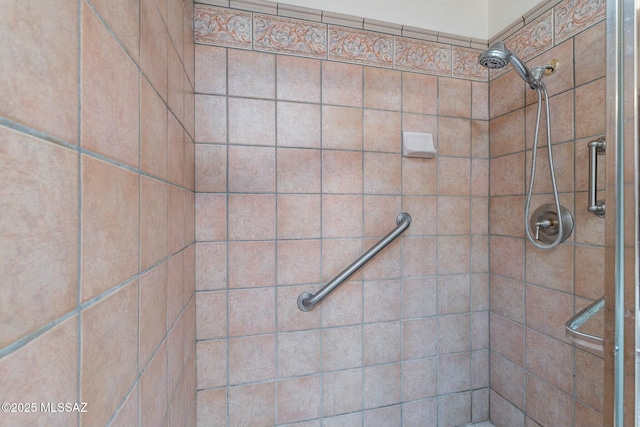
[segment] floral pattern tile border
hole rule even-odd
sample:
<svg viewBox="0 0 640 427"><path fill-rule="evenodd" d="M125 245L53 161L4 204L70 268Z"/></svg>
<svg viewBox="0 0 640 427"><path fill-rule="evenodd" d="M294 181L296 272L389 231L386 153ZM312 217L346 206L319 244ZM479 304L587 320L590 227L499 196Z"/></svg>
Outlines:
<svg viewBox="0 0 640 427"><path fill-rule="evenodd" d="M196 3L194 9L194 36L197 43L322 59L366 65L434 75L481 81L487 81L507 72L510 68L488 71L476 63L480 50L372 31L261 13ZM606 0L564 0L512 35L505 40L507 47L525 61L534 57L604 19Z"/></svg>
<svg viewBox="0 0 640 427"><path fill-rule="evenodd" d="M401 37L396 37L395 67L400 70L420 72L425 73L443 76L451 76L451 65L452 47L449 45L412 39ZM476 51L476 61L478 55L480 51Z"/></svg>
<svg viewBox="0 0 640 427"><path fill-rule="evenodd" d="M478 60L479 50L459 47L453 46L452 67L452 76L460 78L469 78L482 81L486 81L488 78L488 69L479 65Z"/></svg>
<svg viewBox="0 0 640 427"><path fill-rule="evenodd" d="M195 29L195 39L198 43L268 52L344 62L444 76L452 76L452 51L456 52L456 69L453 75L458 78L482 81L488 81L488 72L477 65L477 57L481 50L415 39L377 32L278 16L249 12L197 3L194 11Z"/></svg>
<svg viewBox="0 0 640 427"><path fill-rule="evenodd" d="M605 16L606 0L565 0L554 7L509 37L505 41L506 47L524 61L528 60L559 44L583 30L601 21ZM491 70L490 80L508 72L512 67L508 67L498 70Z"/></svg>
<svg viewBox="0 0 640 427"><path fill-rule="evenodd" d="M554 43L553 34L553 10L549 10L529 24L505 40L506 47L518 56L523 61L527 61L552 47Z"/></svg>
<svg viewBox="0 0 640 427"><path fill-rule="evenodd" d="M254 15L253 28L254 49L259 51L283 53L323 59L327 57L327 37L326 26L322 24L291 19L268 15Z"/></svg>
<svg viewBox="0 0 640 427"><path fill-rule="evenodd" d="M580 31L604 19L606 7L606 0L568 0L555 7L555 29L556 43L566 40Z"/></svg>
<svg viewBox="0 0 640 427"><path fill-rule="evenodd" d="M379 33L329 25L328 28L328 59L332 60L358 63L388 68L393 68L394 36Z"/></svg>
<svg viewBox="0 0 640 427"><path fill-rule="evenodd" d="M252 13L248 12L224 8L220 8L207 5L196 4L194 8L194 35L196 43L210 44L243 49L252 49L252 25L251 21Z"/></svg>

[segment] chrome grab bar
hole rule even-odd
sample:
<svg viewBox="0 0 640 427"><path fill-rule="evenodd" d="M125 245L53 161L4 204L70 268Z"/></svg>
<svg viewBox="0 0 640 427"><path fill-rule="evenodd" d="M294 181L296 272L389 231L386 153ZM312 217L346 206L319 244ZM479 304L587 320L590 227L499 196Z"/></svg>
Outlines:
<svg viewBox="0 0 640 427"><path fill-rule="evenodd" d="M308 292L303 293L298 297L297 304L299 309L303 311L309 311L322 300L354 274L376 255L381 251L401 234L410 226L412 218L408 213L402 212L397 216L396 221L397 227L389 233L378 242L353 263L324 286L314 295Z"/></svg>
<svg viewBox="0 0 640 427"><path fill-rule="evenodd" d="M597 313L604 308L605 301L603 296L579 312L566 322L565 327L565 335L572 341L578 344L593 350L603 351L604 345L604 339L593 335L577 331L581 326L589 320Z"/></svg>
<svg viewBox="0 0 640 427"><path fill-rule="evenodd" d="M605 200L596 200L597 196L597 154L605 154L605 138L602 137L597 140L591 141L588 143L589 151L589 175L588 198L588 205L587 210L592 213L601 217L605 216Z"/></svg>

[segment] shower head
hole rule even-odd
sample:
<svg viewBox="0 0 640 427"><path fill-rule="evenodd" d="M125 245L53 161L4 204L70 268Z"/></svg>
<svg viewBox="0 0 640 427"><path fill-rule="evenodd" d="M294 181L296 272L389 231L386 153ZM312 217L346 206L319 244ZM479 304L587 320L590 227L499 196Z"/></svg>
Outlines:
<svg viewBox="0 0 640 427"><path fill-rule="evenodd" d="M479 55L478 62L481 66L492 69L499 69L505 67L510 63L514 69L523 80L530 85L533 90L539 83L534 79L533 79L529 70L523 62L514 54L507 49L503 41L498 41Z"/></svg>
<svg viewBox="0 0 640 427"><path fill-rule="evenodd" d="M490 69L499 69L505 67L509 62L509 58L512 54L508 50L505 45L503 41L499 41L494 43L491 47L484 51L479 55L478 61L480 65Z"/></svg>

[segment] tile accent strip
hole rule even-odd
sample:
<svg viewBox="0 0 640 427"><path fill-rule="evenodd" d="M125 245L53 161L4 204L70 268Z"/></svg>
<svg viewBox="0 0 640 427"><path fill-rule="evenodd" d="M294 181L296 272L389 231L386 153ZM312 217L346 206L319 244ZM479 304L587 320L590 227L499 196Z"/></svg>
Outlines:
<svg viewBox="0 0 640 427"><path fill-rule="evenodd" d="M556 44L571 37L578 32L605 18L606 0L569 0L558 5L555 9L555 16L556 22L555 26Z"/></svg>
<svg viewBox="0 0 640 427"><path fill-rule="evenodd" d="M534 57L548 49L553 47L553 11L549 10L531 23L515 33L505 41L507 48L516 54L521 60L526 61Z"/></svg>
<svg viewBox="0 0 640 427"><path fill-rule="evenodd" d="M437 43L400 37L396 37L396 46L395 65L396 69L408 71L413 71L443 76L451 76L451 46ZM476 51L476 62L478 53L481 51Z"/></svg>
<svg viewBox="0 0 640 427"><path fill-rule="evenodd" d="M325 59L327 55L327 39L326 26L322 24L268 15L254 15L254 31L253 35L254 39L254 49L261 51L292 54L315 58Z"/></svg>
<svg viewBox="0 0 640 427"><path fill-rule="evenodd" d="M453 47L452 66L452 76L459 78L470 78L478 80L485 81L488 79L488 69L479 65L478 62L478 50L459 47Z"/></svg>
<svg viewBox="0 0 640 427"><path fill-rule="evenodd" d="M605 18L605 0L563 0L546 12L505 39L506 46L523 60L527 61L559 44L578 33L596 24ZM506 67L499 70L492 70L489 79L493 79L508 72L512 67Z"/></svg>
<svg viewBox="0 0 640 427"><path fill-rule="evenodd" d="M394 40L393 36L361 30L354 29L329 25L328 30L329 35L328 38L329 43L328 58L331 60L353 62L387 68L392 68L393 64L393 48Z"/></svg>
<svg viewBox="0 0 640 427"><path fill-rule="evenodd" d="M194 10L195 39L197 43L353 63L420 73L480 81L487 81L508 72L511 67L489 73L477 64L477 57L484 45L484 41L456 39L441 33L367 20L362 18L345 16L303 8L278 6L278 16L264 13L260 7L254 10L240 10L206 4L196 4ZM604 19L605 9L605 0L552 0L547 3L550 9L505 38L506 46L525 61L534 57ZM234 7L257 3L256 0L232 1ZM214 0L202 0L209 3L219 4ZM524 16L529 19L535 14L531 13ZM298 19L308 15L311 20ZM542 8L534 10L536 16ZM362 28L379 30L368 31Z"/></svg>
<svg viewBox="0 0 640 427"><path fill-rule="evenodd" d="M252 13L224 8L220 8L201 4L196 4L194 8L194 34L196 42L206 44L220 45L228 47L247 49L252 49L252 30L251 19Z"/></svg>

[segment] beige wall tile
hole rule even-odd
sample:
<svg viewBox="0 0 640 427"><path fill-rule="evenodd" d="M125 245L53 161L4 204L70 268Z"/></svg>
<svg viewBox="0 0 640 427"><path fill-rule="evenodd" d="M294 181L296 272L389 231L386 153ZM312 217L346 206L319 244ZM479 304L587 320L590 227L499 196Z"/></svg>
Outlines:
<svg viewBox="0 0 640 427"><path fill-rule="evenodd" d="M364 282L364 315L363 319L365 323L392 321L399 320L401 316L402 302L401 282L398 280L389 280L385 281Z"/></svg>
<svg viewBox="0 0 640 427"><path fill-rule="evenodd" d="M320 376L309 376L307 377L297 378L278 382L278 390L277 394L278 404L278 412L277 416L280 423L288 423L320 417L321 411L321 405L322 383Z"/></svg>
<svg viewBox="0 0 640 427"><path fill-rule="evenodd" d="M271 193L275 191L276 187L276 150L272 147L263 147L229 146L228 151L228 188L229 192L247 193Z"/></svg>
<svg viewBox="0 0 640 427"><path fill-rule="evenodd" d="M141 423L145 425L157 425L163 423L165 419L166 409L168 405L167 376L167 351L166 344L163 343L142 374L140 381L140 405Z"/></svg>
<svg viewBox="0 0 640 427"><path fill-rule="evenodd" d="M140 179L140 213L142 220L140 226L140 266L143 271L167 256L167 244L168 226L167 222L168 204L168 190L166 184L159 181L142 176Z"/></svg>
<svg viewBox="0 0 640 427"><path fill-rule="evenodd" d="M327 104L358 107L362 107L363 97L363 67L358 65L346 64L335 62L322 62L322 100L323 104Z"/></svg>
<svg viewBox="0 0 640 427"><path fill-rule="evenodd" d="M278 362L277 365L278 376L282 378L289 377L307 375L321 372L321 332L318 330L312 330L279 334L278 339L277 358Z"/></svg>
<svg viewBox="0 0 640 427"><path fill-rule="evenodd" d="M234 338L229 340L229 378L228 380L230 384L239 384L251 381L268 379L275 377L276 352L275 354L276 344L274 335L265 335L261 336Z"/></svg>
<svg viewBox="0 0 640 427"><path fill-rule="evenodd" d="M601 36L605 33L605 23L602 22L576 35L574 39L575 49L575 75L576 85L580 85L605 76L606 69L603 65L606 60L605 37Z"/></svg>
<svg viewBox="0 0 640 427"><path fill-rule="evenodd" d="M274 239L276 234L276 199L274 195L260 194L231 194L228 200L228 210L234 214L229 216L228 222L229 236L229 240L263 240Z"/></svg>
<svg viewBox="0 0 640 427"><path fill-rule="evenodd" d="M320 240L291 240L277 242L277 281L278 285L300 284L307 283L315 283L320 281L321 271L321 247Z"/></svg>
<svg viewBox="0 0 640 427"><path fill-rule="evenodd" d="M91 402L92 410L81 415L82 422L88 424L102 424L107 422L133 384L138 372L137 354L138 350L138 281L133 281L121 289L82 312L82 365L81 382L82 390L81 401Z"/></svg>
<svg viewBox="0 0 640 427"><path fill-rule="evenodd" d="M490 348L496 353L508 359L521 367L524 366L525 342L525 333L523 325L509 320L498 315L491 314L490 321L490 339L491 337Z"/></svg>
<svg viewBox="0 0 640 427"><path fill-rule="evenodd" d="M570 426L572 421L572 401L570 395L556 389L532 375L527 375L526 408L527 414L542 425Z"/></svg>
<svg viewBox="0 0 640 427"><path fill-rule="evenodd" d="M363 117L362 110L358 108L343 107L337 106L322 106L322 148L328 149L359 150L362 148L363 140Z"/></svg>
<svg viewBox="0 0 640 427"><path fill-rule="evenodd" d="M227 292L223 291L202 292L196 292L196 322L198 326L196 333L196 339L201 340L219 339L226 336ZM224 384L218 384L219 387Z"/></svg>
<svg viewBox="0 0 640 427"><path fill-rule="evenodd" d="M407 112L436 115L437 114L438 104L438 77L414 73L402 72L402 111Z"/></svg>
<svg viewBox="0 0 640 427"><path fill-rule="evenodd" d="M490 119L495 118L523 107L525 99L525 86L521 78L513 71L500 76L491 82L491 86L489 94Z"/></svg>
<svg viewBox="0 0 640 427"><path fill-rule="evenodd" d="M157 94L149 84L146 79L142 78L140 81L140 167L144 171L164 180L167 176L168 149L167 136L167 109L161 98Z"/></svg>
<svg viewBox="0 0 640 427"><path fill-rule="evenodd" d="M276 275L276 245L272 242L230 242L228 248L228 278L229 288L250 288L275 285ZM250 264L253 268L246 268Z"/></svg>
<svg viewBox="0 0 640 427"><path fill-rule="evenodd" d="M363 374L362 369L353 369L334 372L329 372L322 376L322 389L323 415L328 418L332 415L357 411L362 409L362 400L363 384L362 386Z"/></svg>
<svg viewBox="0 0 640 427"><path fill-rule="evenodd" d="M197 44L195 47L195 91L198 93L224 95L227 93L227 50L223 48Z"/></svg>
<svg viewBox="0 0 640 427"><path fill-rule="evenodd" d="M82 58L82 110L81 114L82 126L82 147L135 167L139 166L139 132L140 126L138 114L139 108L139 73L137 67L123 51L100 21L85 3L83 3ZM92 48L99 45L100 49Z"/></svg>
<svg viewBox="0 0 640 427"><path fill-rule="evenodd" d="M227 103L224 97L217 96L197 95L195 98L195 142L222 143L227 143Z"/></svg>
<svg viewBox="0 0 640 427"><path fill-rule="evenodd" d="M319 105L282 102L278 102L277 111L277 145L287 147L320 148L321 142L321 111Z"/></svg>
<svg viewBox="0 0 640 427"><path fill-rule="evenodd" d="M401 323L397 321L393 322L386 322L365 324L363 330L363 360L365 366L369 366L397 362L401 361Z"/></svg>
<svg viewBox="0 0 640 427"><path fill-rule="evenodd" d="M527 285L525 290L526 306L526 323L528 327L532 328L561 340L566 341L564 330L564 323L573 315L572 302L572 296L567 294L534 286Z"/></svg>
<svg viewBox="0 0 640 427"><path fill-rule="evenodd" d="M163 15L157 6L155 0L140 0L140 65L144 73L163 100L167 100L168 87L167 89L168 40L163 21ZM166 1L164 9L166 14Z"/></svg>
<svg viewBox="0 0 640 427"><path fill-rule="evenodd" d="M239 336L259 333L269 333L275 331L275 292L274 288L258 288L256 289L236 289L228 291L228 332L229 336Z"/></svg>
<svg viewBox="0 0 640 427"><path fill-rule="evenodd" d="M82 242L82 300L85 301L103 292L137 273L138 269L139 227L139 214L138 210L139 196L139 180L137 174L87 156L82 157L82 191L83 195L82 218L83 227Z"/></svg>
<svg viewBox="0 0 640 427"><path fill-rule="evenodd" d="M364 110L364 137L363 142L365 151L380 151L398 153L401 151L401 114L398 112L374 110Z"/></svg>
<svg viewBox="0 0 640 427"><path fill-rule="evenodd" d="M229 120L228 124L229 140L230 144L273 146L276 142L276 106L274 101L253 99L233 98L228 98L228 110Z"/></svg>
<svg viewBox="0 0 640 427"><path fill-rule="evenodd" d="M369 367L364 367L364 381L363 385L364 405L364 409L386 406L399 403L401 400L401 364L391 364L385 365Z"/></svg>
<svg viewBox="0 0 640 427"><path fill-rule="evenodd" d="M1 127L0 132L2 142L0 166L0 176L7 187L0 198L0 204L3 214L0 223L0 235L4 243L0 250L4 261L0 269L0 273L5 279L4 295L0 317L4 326L0 335L0 345L5 346L75 308L77 298L78 232L78 195L77 191L78 155L70 150Z"/></svg>
<svg viewBox="0 0 640 427"><path fill-rule="evenodd" d="M239 96L271 99L275 98L275 55L263 53L239 50L228 50L228 92L230 96Z"/></svg>
<svg viewBox="0 0 640 427"><path fill-rule="evenodd" d="M591 136L598 136L605 133L605 120L606 116L605 111L605 79L601 78L592 82L576 88L575 91L576 125L575 123L576 138L583 138Z"/></svg>
<svg viewBox="0 0 640 427"><path fill-rule="evenodd" d="M516 408L524 410L525 398L525 371L522 367L503 357L491 351L490 358L490 370L495 374L491 376L491 388L494 393L497 393ZM505 411L505 413L498 416L508 415L511 411Z"/></svg>
<svg viewBox="0 0 640 427"><path fill-rule="evenodd" d="M441 77L438 79L439 85L439 108L438 113L442 116L465 118L471 118L471 81L465 80Z"/></svg>
<svg viewBox="0 0 640 427"><path fill-rule="evenodd" d="M573 393L573 377L572 373L573 357L573 350L571 345L556 340L548 336L531 330L526 331L526 366L527 371L537 376L541 379L569 394ZM555 363L548 363L551 359Z"/></svg>
<svg viewBox="0 0 640 427"><path fill-rule="evenodd" d="M139 309L140 339L140 368L144 369L166 335L167 331L167 263L164 263L140 277L140 305Z"/></svg>
<svg viewBox="0 0 640 427"><path fill-rule="evenodd" d="M463 119L447 117L439 117L438 122L438 153L443 156L470 157L471 153L471 123L468 119Z"/></svg>
<svg viewBox="0 0 640 427"><path fill-rule="evenodd" d="M4 95L4 101L0 109L0 115L73 144L78 144L78 53L79 25L77 17L78 5L76 1L65 1L54 4L44 1L33 2L28 9L18 0L4 3L5 12L0 21L0 35L5 42L0 54L0 77L0 89ZM24 31L30 28L37 22L38 31ZM42 34L56 34L56 37L43 37Z"/></svg>
<svg viewBox="0 0 640 427"><path fill-rule="evenodd" d="M277 98L281 100L317 103L321 102L320 91L320 80L321 61L318 60L279 55L276 59L277 63Z"/></svg>
<svg viewBox="0 0 640 427"><path fill-rule="evenodd" d="M37 410L29 413L24 412L4 413L2 423L6 425L44 424L55 426L77 426L77 414L72 413L46 412L41 411L41 403L56 402L76 402L78 394L77 365L78 367L77 334L78 328L77 317L73 316L11 354L0 359L0 373L3 379L0 389L0 393L5 401L18 403L37 402ZM98 400L96 403L96 412L100 409ZM135 364L135 351L132 358Z"/></svg>
<svg viewBox="0 0 640 427"><path fill-rule="evenodd" d="M386 110L399 111L401 107L401 73L397 71L369 67L365 67L364 72L364 107L369 108Z"/></svg>

